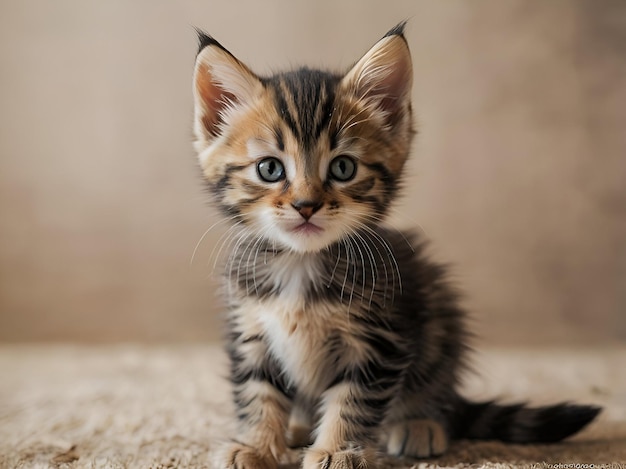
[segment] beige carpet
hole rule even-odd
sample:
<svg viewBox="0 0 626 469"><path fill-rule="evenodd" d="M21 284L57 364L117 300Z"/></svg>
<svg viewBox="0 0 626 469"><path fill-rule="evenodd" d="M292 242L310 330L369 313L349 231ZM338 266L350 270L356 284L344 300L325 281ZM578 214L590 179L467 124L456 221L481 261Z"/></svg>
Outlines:
<svg viewBox="0 0 626 469"><path fill-rule="evenodd" d="M114 346L4 345L0 348L0 468L210 468L215 448L229 435L231 410L228 386L225 379L224 356L218 346ZM572 440L556 445L506 445L495 442L457 442L443 458L419 462L406 462L398 466L403 468L472 467L544 467L549 468L626 467L626 347L606 347L586 350L542 349L491 349L476 355L474 362L481 375L467 379L466 394L482 398L498 396L507 399L532 398L537 404L566 399L603 405L605 410L598 422ZM296 461L299 453L293 452L291 461Z"/></svg>

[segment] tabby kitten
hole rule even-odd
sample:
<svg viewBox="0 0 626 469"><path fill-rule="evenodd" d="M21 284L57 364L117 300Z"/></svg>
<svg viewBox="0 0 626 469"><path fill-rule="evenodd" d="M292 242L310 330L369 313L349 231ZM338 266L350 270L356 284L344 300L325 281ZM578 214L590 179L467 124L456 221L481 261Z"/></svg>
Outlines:
<svg viewBox="0 0 626 469"><path fill-rule="evenodd" d="M266 77L256 75L211 37L199 32L200 49L196 60L194 82L196 147L204 176L217 205L232 224L229 234L232 251L226 265L226 289L228 293L227 345L239 433L220 461L220 468L275 468L289 446L307 445L301 467L330 469L373 467L379 449L397 457L426 457L442 454L452 438L497 439L517 443L558 441L578 431L596 416L600 408L565 404L539 408L468 402L457 391L460 373L464 368L468 336L454 290L447 284L442 267L424 258L422 242L413 234L387 229L381 224L396 196L414 132L411 104L412 65L402 23L387 33L345 75L303 68Z"/></svg>

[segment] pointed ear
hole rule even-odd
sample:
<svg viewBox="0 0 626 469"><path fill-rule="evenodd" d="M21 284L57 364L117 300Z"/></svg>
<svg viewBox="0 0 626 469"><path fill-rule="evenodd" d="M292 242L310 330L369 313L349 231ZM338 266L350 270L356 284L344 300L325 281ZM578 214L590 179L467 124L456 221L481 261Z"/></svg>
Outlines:
<svg viewBox="0 0 626 469"><path fill-rule="evenodd" d="M194 131L197 140L198 150L203 148L220 134L222 125L228 112L239 105L250 103L258 94L263 86L259 78L247 67L226 50L221 44L211 37L199 31L199 37L200 49L196 58L193 87L195 116Z"/></svg>
<svg viewBox="0 0 626 469"><path fill-rule="evenodd" d="M413 76L411 56L406 40L403 35L404 23L401 23L390 31L369 50L348 72L342 80L342 86L371 105L383 111L388 124L394 124L404 113L405 106L410 103Z"/></svg>

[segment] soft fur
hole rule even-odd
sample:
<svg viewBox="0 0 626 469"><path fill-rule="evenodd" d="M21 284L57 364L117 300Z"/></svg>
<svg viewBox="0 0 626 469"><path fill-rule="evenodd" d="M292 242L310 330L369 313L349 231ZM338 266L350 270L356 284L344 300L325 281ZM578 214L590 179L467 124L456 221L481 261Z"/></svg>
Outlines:
<svg viewBox="0 0 626 469"><path fill-rule="evenodd" d="M227 468L274 468L289 445L307 445L302 464L305 469L355 468L376 465L375 452L381 449L399 457L426 457L443 453L451 438L490 438L514 442L555 441L573 434L593 419L599 410L590 406L561 405L532 409L521 405L501 406L494 403L469 404L457 392L459 373L464 370L467 334L455 291L446 283L444 268L425 259L422 242L413 234L385 228L382 222L397 192L414 133L411 106L412 65L402 23L384 36L344 75L305 68L260 78L211 37L201 33L194 79L196 151L214 201L231 223L224 242L232 250L226 263L227 319L227 349L231 363L231 378L240 431L218 465Z"/></svg>

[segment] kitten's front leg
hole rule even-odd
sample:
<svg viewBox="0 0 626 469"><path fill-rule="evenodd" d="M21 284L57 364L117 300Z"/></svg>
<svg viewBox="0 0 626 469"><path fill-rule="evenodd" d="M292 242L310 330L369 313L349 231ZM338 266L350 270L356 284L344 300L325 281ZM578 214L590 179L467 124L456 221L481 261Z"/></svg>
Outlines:
<svg viewBox="0 0 626 469"><path fill-rule="evenodd" d="M281 382L278 368L271 358L262 338L257 336L239 340L230 344L228 350L231 361L231 378L238 422L238 435L222 457L223 467L230 469L276 469L279 458L286 450L285 433L291 402L285 387Z"/></svg>
<svg viewBox="0 0 626 469"><path fill-rule="evenodd" d="M373 360L346 372L344 379L326 391L322 398L321 417L316 432L315 443L306 451L303 463L303 469L355 469L376 467L375 448L383 421L392 398L399 384L401 372L398 368L381 363L383 360Z"/></svg>

